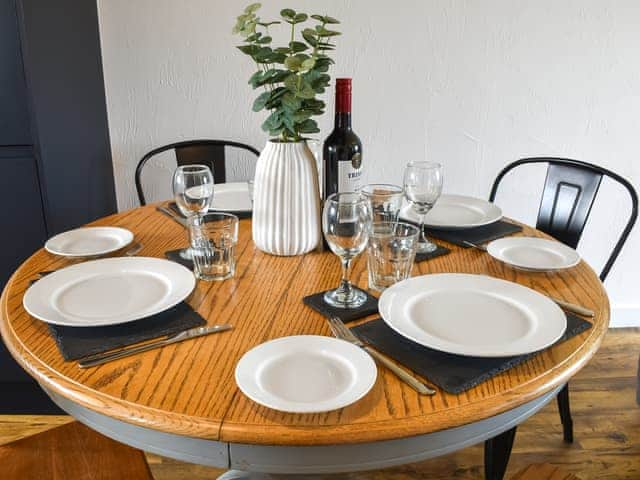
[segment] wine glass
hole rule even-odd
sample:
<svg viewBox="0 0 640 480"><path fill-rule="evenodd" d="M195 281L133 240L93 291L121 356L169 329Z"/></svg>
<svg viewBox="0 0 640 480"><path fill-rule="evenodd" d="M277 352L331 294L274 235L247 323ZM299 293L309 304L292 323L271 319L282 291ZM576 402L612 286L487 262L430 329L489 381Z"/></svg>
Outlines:
<svg viewBox="0 0 640 480"><path fill-rule="evenodd" d="M214 181L212 171L207 165L191 165L181 166L176 169L173 176L173 191L176 204L181 212L186 218L188 226L197 226L202 215L207 212L213 199L214 191ZM193 258L191 246L180 253L182 257L189 260Z"/></svg>
<svg viewBox="0 0 640 480"><path fill-rule="evenodd" d="M404 177L404 183L405 195L411 206L419 218L420 232L420 236L417 249L417 253L429 253L437 250L437 245L430 241L426 236L424 232L424 223L426 214L431 210L441 194L443 185L443 170L441 164L432 162L409 162L405 168Z"/></svg>
<svg viewBox="0 0 640 480"><path fill-rule="evenodd" d="M342 265L342 279L337 289L326 292L324 296L325 303L338 308L356 308L362 305L367 299L366 294L360 290L354 289L350 281L351 265L353 259L363 252L367 245L372 216L368 199L359 193L350 192L332 194L326 201L323 212L323 231L327 242L331 250L340 258Z"/></svg>

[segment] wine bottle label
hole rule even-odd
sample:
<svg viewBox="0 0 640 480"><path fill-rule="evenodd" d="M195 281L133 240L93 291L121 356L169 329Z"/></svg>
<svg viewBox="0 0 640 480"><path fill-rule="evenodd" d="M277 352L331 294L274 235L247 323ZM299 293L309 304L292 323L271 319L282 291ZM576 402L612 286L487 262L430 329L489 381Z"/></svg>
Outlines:
<svg viewBox="0 0 640 480"><path fill-rule="evenodd" d="M338 161L338 192L352 192L357 191L362 187L363 173L361 153L355 153L350 161L347 159Z"/></svg>

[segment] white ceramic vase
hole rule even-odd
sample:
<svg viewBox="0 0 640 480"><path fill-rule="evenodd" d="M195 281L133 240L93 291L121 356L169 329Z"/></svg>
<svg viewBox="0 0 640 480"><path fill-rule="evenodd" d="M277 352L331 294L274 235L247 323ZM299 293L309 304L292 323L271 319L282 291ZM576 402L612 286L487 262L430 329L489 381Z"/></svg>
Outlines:
<svg viewBox="0 0 640 480"><path fill-rule="evenodd" d="M315 158L305 142L288 142L268 141L257 162L254 184L254 194L252 224L253 241L259 249L269 254L287 256L304 254L316 248L321 239L320 204L318 173Z"/></svg>

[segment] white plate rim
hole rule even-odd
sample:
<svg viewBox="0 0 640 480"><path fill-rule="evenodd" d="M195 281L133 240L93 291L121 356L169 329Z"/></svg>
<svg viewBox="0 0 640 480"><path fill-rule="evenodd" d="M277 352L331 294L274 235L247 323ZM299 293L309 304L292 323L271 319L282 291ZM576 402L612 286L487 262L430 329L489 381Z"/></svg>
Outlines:
<svg viewBox="0 0 640 480"><path fill-rule="evenodd" d="M474 203L482 206L490 212L483 221L459 225L435 223L429 221L429 213L425 218L425 226L437 229L446 230L459 230L489 225L503 219L502 210L496 204L480 198L465 195L451 194L443 194L435 204L434 209L438 207L438 204L447 203L454 201L461 202ZM400 217L411 222L416 223L415 219L406 213L410 211L411 207L405 199L405 205L401 208Z"/></svg>
<svg viewBox="0 0 640 480"><path fill-rule="evenodd" d="M411 278L398 283L384 291L379 300L379 312L384 322L400 335L416 343L430 348L448 353L464 356L492 358L520 355L537 352L554 344L566 331L567 322L565 313L549 298L523 285L513 282L488 276L462 273L441 273L424 275ZM540 318L550 327L548 335L536 343L525 348L517 343L495 351L485 347L462 346L458 347L450 342L440 341L436 338L409 333L397 319L397 314L390 311L394 298L401 295L404 290L419 286L422 293L440 279L452 279L464 282L483 282L520 291L536 300L548 312Z"/></svg>
<svg viewBox="0 0 640 480"><path fill-rule="evenodd" d="M193 272L178 263L163 259L152 257L116 257L89 261L69 266L58 270L38 280L27 289L23 297L23 306L29 315L48 324L77 327L82 328L89 327L117 325L146 318L162 312L171 308L179 303L189 296L195 287L196 281ZM81 325L76 321L65 319L64 315L58 312L50 313L51 307L38 305L47 302L41 296L46 294L48 289L50 294L55 293L60 287L51 291L61 276L70 276L77 272L90 276L92 268L98 268L92 272L99 273L101 269L112 265L116 267L118 263L123 264L123 268L131 268L137 264L141 270L144 265L145 271L151 264L162 265L179 274L182 285L178 284L179 289L174 289L169 300L141 314L135 315L124 315L118 320L93 320Z"/></svg>
<svg viewBox="0 0 640 480"><path fill-rule="evenodd" d="M548 239L537 237L513 236L515 237L507 237L491 241L486 247L489 254L494 258L513 267L529 271L539 272L565 270L574 267L580 263L581 257L576 250L556 240ZM573 257L573 260L561 266L537 266L516 262L501 254L500 249L506 244L510 243L527 245L525 244L540 244L549 246L553 248L565 257Z"/></svg>
<svg viewBox="0 0 640 480"><path fill-rule="evenodd" d="M256 403L271 409L288 413L321 413L340 409L359 401L373 388L377 379L377 368L375 362L364 350L348 342L332 337L316 335L293 335L270 340L255 346L243 354L236 366L234 375L237 386L243 394ZM340 397L347 397L340 401L334 398L318 402L297 402L280 399L262 390L255 379L260 363L257 361L264 350L281 347L291 347L291 343L302 343L306 351L310 347L309 343L322 345L323 349L332 348L341 348L359 362L359 366L351 362L352 367L358 371L358 377L348 390L342 393ZM347 395L349 391L353 392L351 396Z"/></svg>
<svg viewBox="0 0 640 480"><path fill-rule="evenodd" d="M119 250L130 244L134 238L134 234L129 230L121 227L107 226L95 226L93 227L83 227L62 232L48 239L45 243L44 247L47 252L55 255L72 258L75 257L88 257L108 254ZM87 234L98 231L105 232L113 232L118 234L123 239L120 245L111 249L96 250L92 252L80 253L74 253L66 252L55 247L55 243L69 236Z"/></svg>
<svg viewBox="0 0 640 480"><path fill-rule="evenodd" d="M212 205L208 210L212 212L252 212L252 205L247 208L218 208L213 205L216 201L216 197L219 193L236 192L246 192L250 203L248 182L225 182L227 183L214 184L214 195Z"/></svg>

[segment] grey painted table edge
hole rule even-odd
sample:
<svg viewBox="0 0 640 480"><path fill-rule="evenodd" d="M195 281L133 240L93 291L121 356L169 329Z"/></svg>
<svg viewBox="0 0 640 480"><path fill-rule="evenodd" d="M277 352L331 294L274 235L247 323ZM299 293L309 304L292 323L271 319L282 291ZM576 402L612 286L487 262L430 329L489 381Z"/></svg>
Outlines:
<svg viewBox="0 0 640 480"><path fill-rule="evenodd" d="M355 444L312 446L279 446L238 444L197 438L168 433L127 423L88 409L48 389L43 389L58 406L82 423L112 439L145 451L181 461L220 468L235 469L247 472L306 475L340 473L378 469L417 462L447 454L484 441L520 424L543 407L556 396L563 386L559 386L531 401L495 416L451 429L399 439Z"/></svg>

